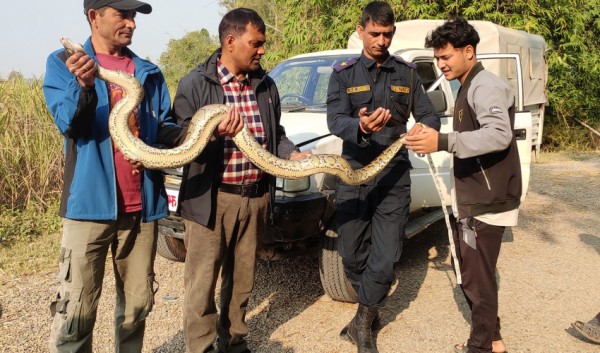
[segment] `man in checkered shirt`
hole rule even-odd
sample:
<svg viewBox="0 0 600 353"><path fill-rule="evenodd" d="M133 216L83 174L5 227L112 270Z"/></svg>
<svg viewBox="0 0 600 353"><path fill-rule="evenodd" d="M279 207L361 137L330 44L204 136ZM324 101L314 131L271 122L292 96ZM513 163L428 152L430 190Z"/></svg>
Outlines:
<svg viewBox="0 0 600 353"><path fill-rule="evenodd" d="M179 124L187 128L191 118L198 109L208 104L223 103L231 106L227 118L221 122L208 145L197 159L185 167L179 198L179 210L186 228L184 240L187 251L184 274L185 293L184 310L184 335L187 353L206 352L250 353L245 338L249 330L245 322L246 307L253 288L256 250L266 226L268 208L274 197L275 178L254 166L238 149L231 139L246 124L262 146L278 157L286 159L304 158L308 153L300 153L286 135L279 121L281 116L279 95L274 82L260 66L260 60L265 52L265 23L254 10L238 8L225 15L219 25L220 48L205 62L193 70L180 81L173 108ZM219 311L215 303L215 290L219 269L222 274ZM216 336L218 345L212 347Z"/></svg>

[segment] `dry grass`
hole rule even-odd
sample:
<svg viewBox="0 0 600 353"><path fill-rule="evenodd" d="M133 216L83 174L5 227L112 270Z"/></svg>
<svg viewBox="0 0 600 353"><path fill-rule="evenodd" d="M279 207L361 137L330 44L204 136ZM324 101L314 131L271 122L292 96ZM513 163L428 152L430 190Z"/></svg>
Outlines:
<svg viewBox="0 0 600 353"><path fill-rule="evenodd" d="M0 199L2 205L11 209L24 209L34 202L38 206L46 208L56 196L62 185L61 173L62 169L62 150L63 140L54 125L53 120L46 108L41 81L27 81L20 79L0 83L0 185Z"/></svg>
<svg viewBox="0 0 600 353"><path fill-rule="evenodd" d="M547 164L550 163L572 161L570 160L580 161L584 161L596 158L600 155L600 151L560 151L558 152L542 152L539 159L537 163Z"/></svg>
<svg viewBox="0 0 600 353"><path fill-rule="evenodd" d="M18 241L8 245L0 246L0 276L15 276L19 277L39 273L43 273L57 269L59 249L60 249L60 240L61 236L59 232L55 232L47 235L37 237L29 241Z"/></svg>
<svg viewBox="0 0 600 353"><path fill-rule="evenodd" d="M23 239L27 241L31 240L36 236L57 230L58 220L56 213L56 206L62 185L63 157L62 153L63 139L54 125L53 120L46 107L42 89L42 80L25 80L19 78L0 83L0 246L4 247L9 246L15 241Z"/></svg>

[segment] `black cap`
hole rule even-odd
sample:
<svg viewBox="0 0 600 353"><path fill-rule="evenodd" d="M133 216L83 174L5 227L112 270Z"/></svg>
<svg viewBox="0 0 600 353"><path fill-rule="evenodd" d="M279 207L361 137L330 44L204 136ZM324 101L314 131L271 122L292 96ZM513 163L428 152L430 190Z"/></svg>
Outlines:
<svg viewBox="0 0 600 353"><path fill-rule="evenodd" d="M90 9L98 9L107 6L114 8L118 10L134 10L141 13L146 14L151 13L152 9L151 5L144 2L139 1L135 0L84 0L84 13L87 14Z"/></svg>

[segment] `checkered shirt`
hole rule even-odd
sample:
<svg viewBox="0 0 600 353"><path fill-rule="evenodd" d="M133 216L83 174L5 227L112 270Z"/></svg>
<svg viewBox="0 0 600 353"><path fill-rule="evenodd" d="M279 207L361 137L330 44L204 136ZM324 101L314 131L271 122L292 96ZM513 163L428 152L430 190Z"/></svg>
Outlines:
<svg viewBox="0 0 600 353"><path fill-rule="evenodd" d="M267 139L261 119L257 101L248 77L241 81L228 71L219 59L217 65L220 82L224 90L226 105L236 107L241 116L250 130L254 135L257 141L263 148L267 148ZM238 148L230 137L226 136L224 142L225 147L224 152L224 170L222 176L222 182L230 184L249 184L257 182L262 178L263 172L248 160Z"/></svg>

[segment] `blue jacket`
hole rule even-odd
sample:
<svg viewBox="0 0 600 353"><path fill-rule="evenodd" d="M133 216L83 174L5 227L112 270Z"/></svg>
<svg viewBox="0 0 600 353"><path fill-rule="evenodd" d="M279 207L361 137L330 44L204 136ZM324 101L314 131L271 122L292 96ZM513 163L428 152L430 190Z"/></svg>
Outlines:
<svg viewBox="0 0 600 353"><path fill-rule="evenodd" d="M65 50L57 50L48 57L43 87L47 106L54 118L55 123L65 140L65 158L64 185L59 213L63 217L80 220L117 220L117 210L116 182L112 142L108 131L109 102L106 82L96 78L94 87L87 89L80 86L74 75L70 73L65 64L68 57ZM125 47L125 54L133 58L135 65L135 75L145 89L145 96L139 107L140 125L140 137L149 145L159 144L176 145L180 129L171 119L170 98L163 75L157 66L137 56ZM160 170L145 170L142 174L142 214L145 223L168 215L166 192ZM84 45L84 49L93 59L97 60L89 38Z"/></svg>

